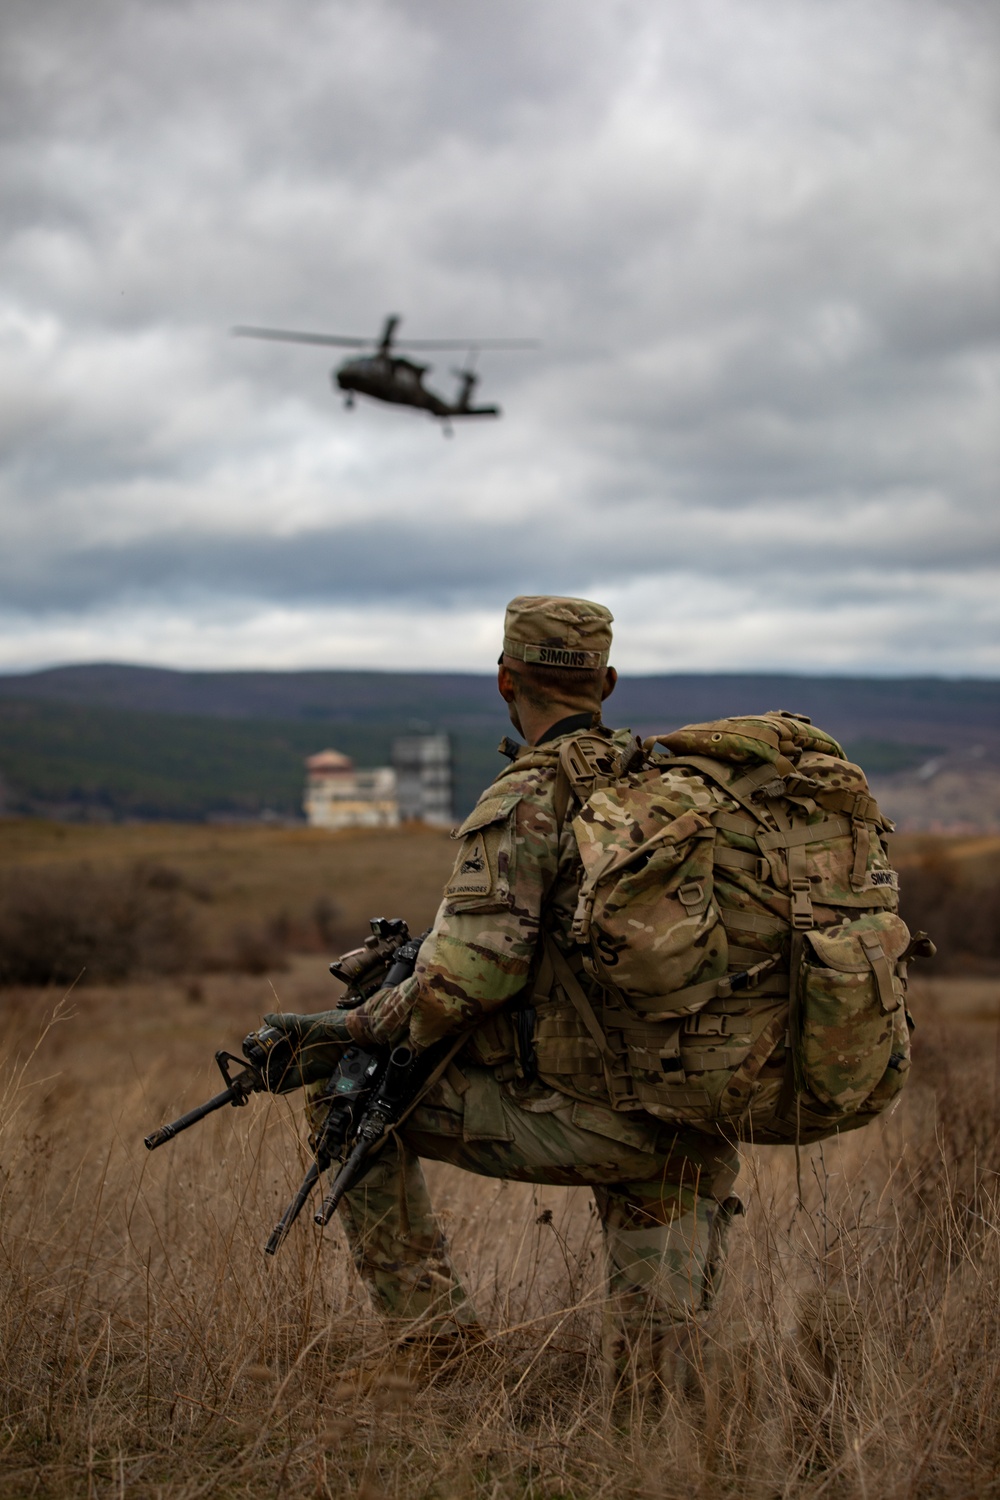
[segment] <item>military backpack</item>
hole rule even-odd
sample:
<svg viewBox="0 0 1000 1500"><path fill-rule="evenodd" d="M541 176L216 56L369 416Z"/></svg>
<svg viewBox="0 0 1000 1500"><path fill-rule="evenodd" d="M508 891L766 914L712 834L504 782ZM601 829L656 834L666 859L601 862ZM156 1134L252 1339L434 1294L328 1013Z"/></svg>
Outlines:
<svg viewBox="0 0 1000 1500"><path fill-rule="evenodd" d="M635 745L630 758L616 754L600 731L571 738L560 749L556 801L571 824L584 870L572 932L586 972L582 977L550 939L546 942L539 987L565 995L593 1043L614 1107L757 1142L811 1141L867 1123L895 1102L910 1066L910 1019L905 1007L906 967L911 956L934 953L924 933L912 938L898 912L898 878L889 861L886 837L892 826L881 814L860 768L848 761L840 745L800 715L773 711L684 728ZM541 1014L538 1042L542 1071L554 1072L558 1046Z"/></svg>

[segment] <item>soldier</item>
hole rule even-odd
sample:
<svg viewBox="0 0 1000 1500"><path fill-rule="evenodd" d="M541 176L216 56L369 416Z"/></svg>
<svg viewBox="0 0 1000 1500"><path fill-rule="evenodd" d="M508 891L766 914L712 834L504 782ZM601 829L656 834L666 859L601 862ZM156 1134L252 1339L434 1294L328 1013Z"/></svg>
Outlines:
<svg viewBox="0 0 1000 1500"><path fill-rule="evenodd" d="M362 1182L345 1197L340 1212L356 1265L376 1307L404 1327L458 1347L478 1330L477 1315L451 1264L446 1242L432 1212L419 1158L445 1161L482 1175L531 1183L585 1185L593 1191L602 1224L609 1270L603 1341L612 1380L649 1386L676 1380L694 1327L712 1300L726 1227L739 1201L731 1197L738 1156L729 1144L634 1113L613 1110L602 1049L570 999L575 984L599 1000L570 934L582 869L571 825L574 798L557 759L568 740L585 735L609 756L627 759L635 743L626 731L611 731L601 723L601 705L614 689L618 674L608 665L612 617L605 607L582 599L532 596L515 598L508 607L497 685L525 745L502 745L511 760L460 827L458 853L435 923L409 981L378 993L357 1010L265 1017L301 1047L345 1041L385 1045L405 1039L417 1050L472 1028L459 1057L389 1141Z"/></svg>

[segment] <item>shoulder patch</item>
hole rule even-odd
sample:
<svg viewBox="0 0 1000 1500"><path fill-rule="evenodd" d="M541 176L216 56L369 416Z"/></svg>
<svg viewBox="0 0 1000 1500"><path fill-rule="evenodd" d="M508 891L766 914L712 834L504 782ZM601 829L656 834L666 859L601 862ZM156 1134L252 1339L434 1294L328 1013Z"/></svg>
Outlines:
<svg viewBox="0 0 1000 1500"><path fill-rule="evenodd" d="M511 867L513 846L512 815L522 795L520 790L485 795L452 836L461 842L453 870L444 892L445 902L457 904L462 911L485 909L484 903L502 908L509 904Z"/></svg>
<svg viewBox="0 0 1000 1500"><path fill-rule="evenodd" d="M492 890L493 880L486 840L481 831L474 831L467 839L461 851L445 893L448 898L475 895L486 895Z"/></svg>

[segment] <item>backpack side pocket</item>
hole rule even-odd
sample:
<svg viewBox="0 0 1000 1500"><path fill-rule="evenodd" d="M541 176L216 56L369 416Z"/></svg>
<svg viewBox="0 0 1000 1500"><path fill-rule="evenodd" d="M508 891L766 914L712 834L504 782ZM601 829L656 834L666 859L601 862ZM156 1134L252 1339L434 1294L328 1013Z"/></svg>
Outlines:
<svg viewBox="0 0 1000 1500"><path fill-rule="evenodd" d="M798 977L797 1064L800 1085L827 1108L850 1115L862 1108L893 1065L901 1077L909 1060L909 1043L904 1011L905 979L897 969L911 938L903 920L892 912L874 912L836 927L804 932L803 957Z"/></svg>

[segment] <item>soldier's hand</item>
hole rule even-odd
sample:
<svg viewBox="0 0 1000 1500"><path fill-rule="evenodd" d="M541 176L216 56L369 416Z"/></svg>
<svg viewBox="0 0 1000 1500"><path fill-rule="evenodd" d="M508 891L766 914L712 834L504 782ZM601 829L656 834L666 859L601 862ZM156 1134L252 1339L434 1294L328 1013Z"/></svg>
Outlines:
<svg viewBox="0 0 1000 1500"><path fill-rule="evenodd" d="M267 1025L284 1034L292 1050L293 1065L284 1072L278 1091L282 1092L328 1078L338 1064L345 1046L353 1042L346 1026L346 1014L342 1009L310 1014L284 1013L267 1013L263 1019Z"/></svg>

